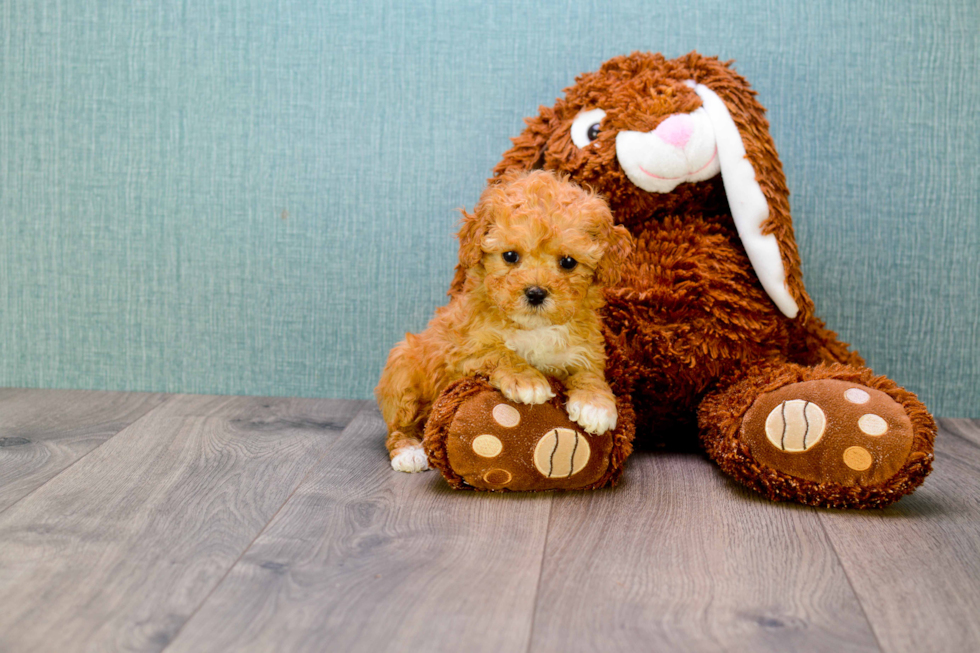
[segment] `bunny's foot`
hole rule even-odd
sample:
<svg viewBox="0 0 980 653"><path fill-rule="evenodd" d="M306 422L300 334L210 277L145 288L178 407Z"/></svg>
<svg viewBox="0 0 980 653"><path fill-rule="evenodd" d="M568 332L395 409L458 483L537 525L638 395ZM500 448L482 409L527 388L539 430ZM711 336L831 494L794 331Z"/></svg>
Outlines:
<svg viewBox="0 0 980 653"><path fill-rule="evenodd" d="M837 365L807 368L789 364L761 366L727 388L704 399L699 414L702 441L710 456L728 473L741 482L775 500L791 500L811 505L841 508L882 507L913 491L930 471L935 424L925 408L915 396L884 377L875 377L870 370Z"/></svg>
<svg viewBox="0 0 980 653"><path fill-rule="evenodd" d="M594 436L569 418L565 407L566 397L560 385L553 382L554 398L542 404L530 405L512 402L482 379L468 378L452 384L438 399L426 424L424 443L431 467L438 468L455 489L471 489L495 491L535 491L565 489L593 489L615 482L630 451L633 432L632 410L623 402L619 402L619 426L614 430Z"/></svg>

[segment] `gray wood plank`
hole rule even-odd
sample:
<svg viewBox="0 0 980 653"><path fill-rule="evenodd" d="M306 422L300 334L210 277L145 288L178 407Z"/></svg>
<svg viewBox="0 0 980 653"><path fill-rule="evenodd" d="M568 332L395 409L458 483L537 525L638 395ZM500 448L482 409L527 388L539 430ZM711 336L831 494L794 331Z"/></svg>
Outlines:
<svg viewBox="0 0 980 653"><path fill-rule="evenodd" d="M28 494L165 400L166 395L155 394L67 390L6 390L0 396L0 512Z"/></svg>
<svg viewBox="0 0 980 653"><path fill-rule="evenodd" d="M887 652L980 651L980 446L974 443L980 427L980 420L940 420L934 470L920 489L882 512L821 513L822 520L883 648Z"/></svg>
<svg viewBox="0 0 980 653"><path fill-rule="evenodd" d="M530 651L834 651L878 651L876 641L813 509L791 504L775 504L753 494L726 478L704 458L696 454L637 452L631 461L623 486L616 491L565 495L555 498Z"/></svg>
<svg viewBox="0 0 980 653"><path fill-rule="evenodd" d="M956 419L941 419L937 420L941 431L945 434L962 438L980 447L980 419L972 419L958 418Z"/></svg>
<svg viewBox="0 0 980 653"><path fill-rule="evenodd" d="M207 596L325 452L364 403L332 400L287 400L252 398L175 397L138 420L62 473L0 515L0 651L161 650Z"/></svg>
<svg viewBox="0 0 980 653"><path fill-rule="evenodd" d="M552 495L498 495L452 491L435 472L409 475L391 471L384 448L384 425L374 406L361 414L168 648L167 653L194 651L468 651L523 651L527 645Z"/></svg>

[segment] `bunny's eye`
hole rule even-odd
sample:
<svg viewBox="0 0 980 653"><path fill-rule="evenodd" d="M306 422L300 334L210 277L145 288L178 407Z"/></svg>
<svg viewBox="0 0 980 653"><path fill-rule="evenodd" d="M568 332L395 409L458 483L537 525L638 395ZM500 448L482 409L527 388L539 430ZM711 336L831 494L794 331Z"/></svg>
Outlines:
<svg viewBox="0 0 980 653"><path fill-rule="evenodd" d="M502 254L503 261L509 264L515 264L520 260L520 256L518 252L514 251L507 251Z"/></svg>
<svg viewBox="0 0 980 653"><path fill-rule="evenodd" d="M559 264L563 269L567 270L571 270L575 268L578 262L573 258L569 256L564 256L559 260Z"/></svg>
<svg viewBox="0 0 980 653"><path fill-rule="evenodd" d="M570 129L572 141L577 147L582 148L586 147L598 138L601 128L600 123L606 114L604 110L600 109L591 109L593 110L583 111L578 114L574 120Z"/></svg>

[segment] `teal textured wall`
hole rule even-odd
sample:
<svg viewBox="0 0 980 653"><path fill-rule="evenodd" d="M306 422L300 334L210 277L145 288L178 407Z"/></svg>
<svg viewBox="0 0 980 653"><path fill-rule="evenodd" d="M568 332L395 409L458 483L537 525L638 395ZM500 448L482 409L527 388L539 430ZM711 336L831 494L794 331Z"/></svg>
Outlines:
<svg viewBox="0 0 980 653"><path fill-rule="evenodd" d="M549 104L576 75L617 54L646 49L676 56L693 49L735 60L769 109L773 134L788 176L807 283L822 316L877 369L917 392L938 415L979 417L980 376L980 7L975 0L834 2L806 1L559 3L342 0L303 1L4 0L0 13L0 385L318 396L369 397L388 349L407 330L419 330L444 296L454 261L455 208L474 204L492 167L537 104Z"/></svg>

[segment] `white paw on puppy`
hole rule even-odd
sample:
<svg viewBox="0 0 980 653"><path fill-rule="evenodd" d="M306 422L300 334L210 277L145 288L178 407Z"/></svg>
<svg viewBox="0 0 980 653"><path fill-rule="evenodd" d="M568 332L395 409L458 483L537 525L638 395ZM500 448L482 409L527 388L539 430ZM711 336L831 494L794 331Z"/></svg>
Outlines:
<svg viewBox="0 0 980 653"><path fill-rule="evenodd" d="M391 459L391 466L396 471L412 473L424 471L429 469L427 457L421 446L408 446L400 449Z"/></svg>
<svg viewBox="0 0 980 653"><path fill-rule="evenodd" d="M590 434L599 435L616 428L618 414L616 408L614 398L590 392L573 391L569 396L566 409L570 419L578 424Z"/></svg>
<svg viewBox="0 0 980 653"><path fill-rule="evenodd" d="M542 404L556 396L547 380L538 370L531 370L513 375L507 374L498 374L491 378L491 384L498 388L507 399L516 403L531 405Z"/></svg>

